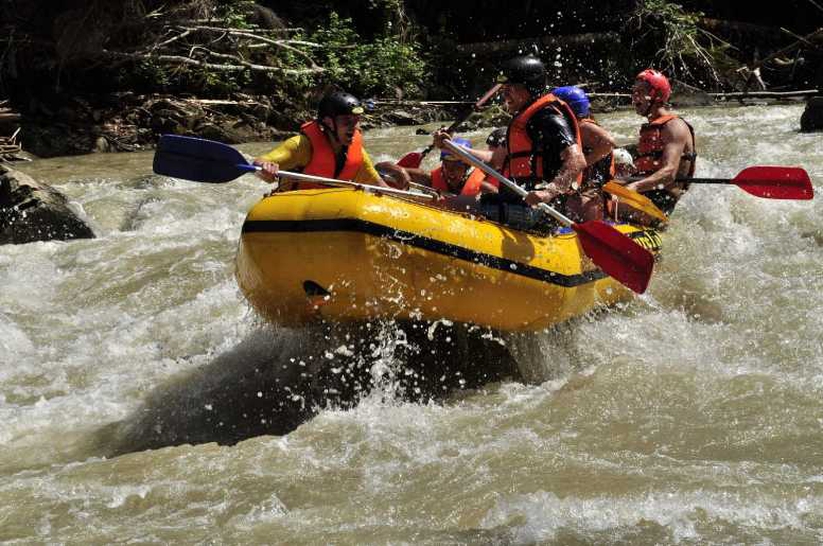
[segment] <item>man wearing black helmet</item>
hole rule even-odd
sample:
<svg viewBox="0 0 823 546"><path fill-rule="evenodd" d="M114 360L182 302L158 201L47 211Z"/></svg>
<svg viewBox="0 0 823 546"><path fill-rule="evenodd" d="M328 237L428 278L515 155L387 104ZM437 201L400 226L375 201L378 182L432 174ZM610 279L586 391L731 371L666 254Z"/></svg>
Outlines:
<svg viewBox="0 0 823 546"><path fill-rule="evenodd" d="M504 63L497 80L502 85L502 94L506 109L513 117L507 130L503 174L514 181L529 192L525 199L526 205L535 206L542 202L549 203L559 196L571 194L579 183L586 164L582 150L576 118L566 105L547 92L545 67L538 58L529 55L516 57ZM502 222L524 228L531 228L546 218L539 211L523 207L521 197L502 185L498 194L486 196L482 199L482 208L487 215Z"/></svg>
<svg viewBox="0 0 823 546"><path fill-rule="evenodd" d="M346 92L336 91L323 97L319 104L317 118L302 125L300 134L287 140L267 154L256 159L253 163L262 167L257 175L269 182L277 182L279 169L298 171L312 175L374 185L387 186L375 169L370 158L363 147L359 123L363 109L358 99ZM319 188L324 186L312 183L289 181L280 181L278 191Z"/></svg>

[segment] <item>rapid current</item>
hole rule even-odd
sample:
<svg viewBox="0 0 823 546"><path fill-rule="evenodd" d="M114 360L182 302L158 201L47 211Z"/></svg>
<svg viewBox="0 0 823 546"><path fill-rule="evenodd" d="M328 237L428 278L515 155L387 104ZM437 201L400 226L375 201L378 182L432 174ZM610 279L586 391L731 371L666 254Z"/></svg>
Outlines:
<svg viewBox="0 0 823 546"><path fill-rule="evenodd" d="M663 255L647 293L611 310L580 318L522 340L498 338L491 341L518 354L521 377L454 387L436 397L399 388L405 353L435 351L400 325L377 324L357 340L267 326L249 309L234 280L234 258L244 214L268 188L252 175L214 186L152 175L151 152L54 158L14 166L67 194L96 232L98 239L0 246L0 543L531 544L820 544L823 536L823 134L799 134L802 104L682 109L698 133L698 177L730 178L751 165L803 166L810 172L818 197L812 201L778 201L754 197L732 185L694 185L681 202L663 239ZM285 384L304 369L333 368L343 358L359 360L373 380L346 403L303 397ZM375 160L393 159L430 141L407 128L367 131L364 142ZM631 111L598 116L622 145L633 141L641 120ZM467 366L496 366L464 349L453 354ZM271 143L240 146L251 155L269 150ZM480 146L488 130L468 134Z"/></svg>

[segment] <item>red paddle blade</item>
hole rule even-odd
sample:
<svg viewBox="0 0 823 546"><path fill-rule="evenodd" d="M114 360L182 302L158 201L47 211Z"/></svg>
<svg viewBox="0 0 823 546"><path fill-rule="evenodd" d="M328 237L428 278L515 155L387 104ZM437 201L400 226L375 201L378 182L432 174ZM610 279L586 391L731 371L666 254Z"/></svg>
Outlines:
<svg viewBox="0 0 823 546"><path fill-rule="evenodd" d="M650 252L628 237L611 226L600 221L591 221L580 224L575 224L571 226L577 234L584 252L591 260L607 274L637 293L642 293L646 290L653 270L654 258Z"/></svg>
<svg viewBox="0 0 823 546"><path fill-rule="evenodd" d="M754 166L743 169L731 182L750 194L763 198L782 199L809 200L813 198L814 193L808 173L804 169L797 167L767 166Z"/></svg>
<svg viewBox="0 0 823 546"><path fill-rule="evenodd" d="M397 163L398 166L406 168L418 168L422 162L423 156L420 152L410 152L402 157Z"/></svg>

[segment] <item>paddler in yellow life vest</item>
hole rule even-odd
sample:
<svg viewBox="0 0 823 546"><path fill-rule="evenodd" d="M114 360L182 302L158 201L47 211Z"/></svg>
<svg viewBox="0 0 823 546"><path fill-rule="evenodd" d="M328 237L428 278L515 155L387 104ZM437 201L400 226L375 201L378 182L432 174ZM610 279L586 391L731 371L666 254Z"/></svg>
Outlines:
<svg viewBox="0 0 823 546"><path fill-rule="evenodd" d="M378 186L387 186L375 169L371 160L363 146L359 122L363 109L358 99L349 93L335 91L323 97L319 104L317 118L302 125L299 135L289 138L270 152L256 159L253 163L262 167L257 175L269 182L278 182L278 170L298 171L306 174ZM321 188L327 187L316 183L296 182L285 179L279 183L278 191Z"/></svg>
<svg viewBox="0 0 823 546"><path fill-rule="evenodd" d="M604 214L605 204L602 188L605 183L613 179L615 175L613 152L615 142L608 130L598 124L591 115L589 98L584 90L576 86L566 86L553 89L552 94L567 104L576 115L579 125L583 152L586 160L586 167L583 172L583 180L578 192L567 200L567 209L571 218L578 221L602 220Z"/></svg>
<svg viewBox="0 0 823 546"><path fill-rule="evenodd" d="M668 109L667 102L671 94L671 87L667 78L657 70L648 69L638 73L632 92L632 100L636 113L647 118L648 122L641 127L637 153L634 163L639 180L627 183L626 187L643 194L650 199L667 215L673 211L676 204L688 188L688 183L681 180L693 176L695 170L696 152L694 131L691 125ZM622 206L620 218L634 222L645 224L655 224L655 220L641 212Z"/></svg>
<svg viewBox="0 0 823 546"><path fill-rule="evenodd" d="M586 165L577 120L568 106L546 91L546 72L543 63L532 55L514 57L504 64L497 78L498 83L503 83L502 94L506 109L513 117L507 129L505 155L502 162L504 175L529 192L524 200L502 184L497 194L484 194L481 198L481 211L489 218L520 229L547 229L551 225L544 213L531 207L543 202L550 203L559 196L572 195L581 180L582 172ZM552 203L555 207L564 208L557 203Z"/></svg>

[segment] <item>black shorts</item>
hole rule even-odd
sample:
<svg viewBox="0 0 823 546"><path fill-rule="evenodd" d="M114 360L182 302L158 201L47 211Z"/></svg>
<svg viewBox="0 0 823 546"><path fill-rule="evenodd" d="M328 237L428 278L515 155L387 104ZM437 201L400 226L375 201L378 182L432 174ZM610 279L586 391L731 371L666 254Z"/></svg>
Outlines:
<svg viewBox="0 0 823 546"><path fill-rule="evenodd" d="M500 201L495 194L484 194L480 202L480 210L484 216L490 220L506 225L515 229L526 231L532 231L544 234L555 231L560 225L555 219L538 209L529 206L522 202L514 203ZM559 208L560 200L555 200L551 204L553 208Z"/></svg>

